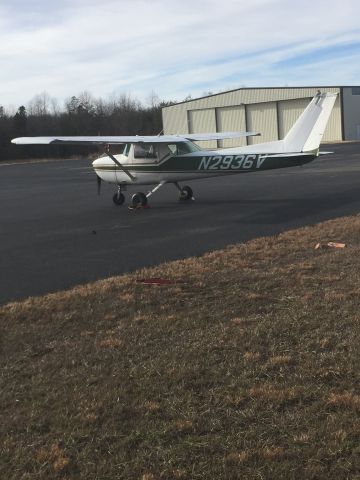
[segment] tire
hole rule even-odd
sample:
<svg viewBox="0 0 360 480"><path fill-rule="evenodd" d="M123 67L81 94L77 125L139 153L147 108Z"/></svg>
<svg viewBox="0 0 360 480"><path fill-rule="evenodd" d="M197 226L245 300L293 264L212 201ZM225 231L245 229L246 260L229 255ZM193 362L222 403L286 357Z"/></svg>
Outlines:
<svg viewBox="0 0 360 480"><path fill-rule="evenodd" d="M131 203L133 208L135 208L141 206L146 206L147 204L147 199L146 195L142 192L136 192L132 197Z"/></svg>
<svg viewBox="0 0 360 480"><path fill-rule="evenodd" d="M122 205L123 204L125 200L125 196L121 193L115 193L113 197L113 200L114 204L118 205Z"/></svg>
<svg viewBox="0 0 360 480"><path fill-rule="evenodd" d="M193 193L192 189L188 186L184 186L181 190L179 199L183 201L188 200L189 200L193 197Z"/></svg>

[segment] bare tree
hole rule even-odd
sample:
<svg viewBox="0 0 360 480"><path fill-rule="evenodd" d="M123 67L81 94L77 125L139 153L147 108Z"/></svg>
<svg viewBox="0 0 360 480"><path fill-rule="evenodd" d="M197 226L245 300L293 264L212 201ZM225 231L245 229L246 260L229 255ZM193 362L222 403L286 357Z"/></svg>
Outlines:
<svg viewBox="0 0 360 480"><path fill-rule="evenodd" d="M152 109L158 107L161 102L160 98L153 89L146 100L146 104Z"/></svg>
<svg viewBox="0 0 360 480"><path fill-rule="evenodd" d="M79 106L78 108L83 112L90 114L94 113L95 109L94 103L95 103L93 96L88 91L84 91L79 94L78 100L79 98Z"/></svg>
<svg viewBox="0 0 360 480"><path fill-rule="evenodd" d="M64 157L78 153L86 155L92 151L92 147L61 146L55 149L44 145L21 149L11 144L10 140L16 136L75 135L117 135L156 134L162 131L161 107L172 102L162 102L154 91L150 92L145 106L135 97L128 93L120 93L114 94L106 99L93 97L87 90L67 98L62 107L60 107L57 99L44 92L33 97L27 107L7 107L6 110L0 106L0 160L4 159L15 158L60 156Z"/></svg>
<svg viewBox="0 0 360 480"><path fill-rule="evenodd" d="M123 94L118 95L115 100L115 110L126 111L136 111L141 109L141 104L139 100L135 98L132 97L131 94L127 93L123 93Z"/></svg>
<svg viewBox="0 0 360 480"><path fill-rule="evenodd" d="M60 115L60 108L58 100L55 97L51 97L51 115L57 116Z"/></svg>
<svg viewBox="0 0 360 480"><path fill-rule="evenodd" d="M50 96L45 91L33 97L33 99L29 102L28 107L28 111L29 115L40 116L50 115L50 109L52 100Z"/></svg>

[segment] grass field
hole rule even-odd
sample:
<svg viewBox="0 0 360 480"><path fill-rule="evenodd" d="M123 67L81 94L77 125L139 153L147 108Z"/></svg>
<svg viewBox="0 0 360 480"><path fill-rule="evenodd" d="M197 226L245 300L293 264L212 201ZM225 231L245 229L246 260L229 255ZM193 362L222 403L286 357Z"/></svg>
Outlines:
<svg viewBox="0 0 360 480"><path fill-rule="evenodd" d="M360 215L336 220L271 237L259 239L195 258L170 263L66 291L0 307L1 348L0 433L0 478L8 480L53 479L111 480L116 479L360 479L360 309ZM318 241L340 241L348 244L345 249L313 249ZM146 285L137 280L149 277L159 277L173 282L165 285Z"/></svg>

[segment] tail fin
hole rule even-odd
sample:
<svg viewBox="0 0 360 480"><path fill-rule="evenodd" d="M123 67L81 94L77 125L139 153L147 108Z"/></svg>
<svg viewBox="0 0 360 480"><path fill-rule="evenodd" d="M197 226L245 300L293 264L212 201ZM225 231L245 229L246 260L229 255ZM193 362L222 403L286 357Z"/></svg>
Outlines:
<svg viewBox="0 0 360 480"><path fill-rule="evenodd" d="M308 152L318 149L322 138L330 115L336 99L337 95L336 93L321 93L319 92L313 99L287 134L283 140L283 147L285 151L294 152Z"/></svg>

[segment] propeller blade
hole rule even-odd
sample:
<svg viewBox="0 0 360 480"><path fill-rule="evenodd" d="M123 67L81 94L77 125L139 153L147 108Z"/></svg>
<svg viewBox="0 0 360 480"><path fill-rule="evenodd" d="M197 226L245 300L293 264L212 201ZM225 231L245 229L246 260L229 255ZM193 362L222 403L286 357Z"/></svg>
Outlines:
<svg viewBox="0 0 360 480"><path fill-rule="evenodd" d="M101 178L97 175L96 174L97 178L97 189L98 195L100 195L101 189L101 182L102 182Z"/></svg>

